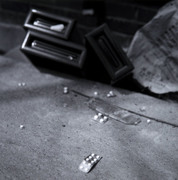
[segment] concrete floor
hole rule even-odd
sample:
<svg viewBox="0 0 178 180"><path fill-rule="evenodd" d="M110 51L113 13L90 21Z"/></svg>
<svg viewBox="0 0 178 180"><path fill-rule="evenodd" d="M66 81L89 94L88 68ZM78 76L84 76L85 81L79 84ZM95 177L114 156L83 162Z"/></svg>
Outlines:
<svg viewBox="0 0 178 180"><path fill-rule="evenodd" d="M103 84L62 74L54 75L48 73L40 72L19 50L19 46L0 58L0 153L0 179L3 180L56 180L54 179L63 180L174 180L178 179L178 128L178 115L177 111L178 107L177 103L170 101L164 101L145 95L113 87ZM98 123L92 119L96 112L89 108L84 97L75 94L70 90L74 90L87 95L93 97L96 90L99 94L98 97L110 103L144 116L138 116L142 121L137 125L126 125L120 122L109 119L108 123L102 124ZM95 153L103 157L101 160L90 173L86 174L77 169L82 160L91 153ZM117 96L112 98L107 98L106 95L112 89ZM69 94L63 94L63 86L69 86ZM147 116L151 119L151 124L147 123ZM19 125L24 125L25 129L20 129ZM18 86L24 81L25 86ZM145 110L140 110L145 106Z"/></svg>

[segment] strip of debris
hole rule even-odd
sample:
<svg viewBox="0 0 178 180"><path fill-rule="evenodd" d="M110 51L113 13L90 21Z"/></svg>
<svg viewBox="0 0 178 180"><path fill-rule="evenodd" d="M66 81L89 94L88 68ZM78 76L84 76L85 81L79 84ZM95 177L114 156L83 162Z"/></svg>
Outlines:
<svg viewBox="0 0 178 180"><path fill-rule="evenodd" d="M114 105L99 98L93 98L82 93L74 90L71 90L71 92L78 95L84 97L87 102L89 108L93 110L98 114L101 113L102 115L112 119L113 120L123 123L127 125L137 125L141 122L141 118L139 117L143 117L147 119L148 121L146 122L150 125L151 121L155 121L169 125L173 126L174 127L178 127L178 125L170 122L167 122L163 120L152 117L145 115L142 113L137 112L127 109L121 107L116 105ZM145 111L145 108L147 107L142 107L140 111Z"/></svg>

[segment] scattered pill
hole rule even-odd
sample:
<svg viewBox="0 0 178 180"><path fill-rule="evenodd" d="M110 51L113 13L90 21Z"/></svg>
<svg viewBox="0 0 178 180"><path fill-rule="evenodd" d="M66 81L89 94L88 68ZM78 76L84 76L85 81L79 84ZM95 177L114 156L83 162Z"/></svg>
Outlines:
<svg viewBox="0 0 178 180"><path fill-rule="evenodd" d="M63 93L66 94L70 91L69 90L68 87L64 87L63 89Z"/></svg>
<svg viewBox="0 0 178 180"><path fill-rule="evenodd" d="M149 119L147 119L147 123L150 124L151 122L151 120Z"/></svg>
<svg viewBox="0 0 178 180"><path fill-rule="evenodd" d="M140 108L141 111L145 111L146 109L146 107L144 106Z"/></svg>
<svg viewBox="0 0 178 180"><path fill-rule="evenodd" d="M115 97L116 96L113 91L109 91L109 94L108 92L107 97Z"/></svg>
<svg viewBox="0 0 178 180"><path fill-rule="evenodd" d="M94 92L94 95L97 96L98 94L98 92Z"/></svg>
<svg viewBox="0 0 178 180"><path fill-rule="evenodd" d="M113 92L114 91L110 91L109 93L110 95L114 95Z"/></svg>
<svg viewBox="0 0 178 180"><path fill-rule="evenodd" d="M26 127L24 125L20 125L20 129L24 129Z"/></svg>

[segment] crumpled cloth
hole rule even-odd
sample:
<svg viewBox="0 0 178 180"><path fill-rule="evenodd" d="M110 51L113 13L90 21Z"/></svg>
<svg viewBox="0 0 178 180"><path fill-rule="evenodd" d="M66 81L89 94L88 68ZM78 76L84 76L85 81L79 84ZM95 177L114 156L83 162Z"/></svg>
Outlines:
<svg viewBox="0 0 178 180"><path fill-rule="evenodd" d="M170 2L161 8L152 20L136 32L128 50L127 54L133 64L135 68L133 72L135 78L142 86L146 87L151 91L158 94L162 94L172 92L178 92L178 1L176 0L171 2Z"/></svg>

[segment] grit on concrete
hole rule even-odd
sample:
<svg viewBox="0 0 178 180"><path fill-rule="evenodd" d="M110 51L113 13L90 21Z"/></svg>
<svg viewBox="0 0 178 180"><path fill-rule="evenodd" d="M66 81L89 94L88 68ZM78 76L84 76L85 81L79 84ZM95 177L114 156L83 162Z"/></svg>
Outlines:
<svg viewBox="0 0 178 180"><path fill-rule="evenodd" d="M155 121L147 122L147 118L141 117L142 122L136 126L129 126L110 119L107 123L103 124L97 123L92 119L96 112L89 109L84 98L71 92L72 89L90 96L94 96L95 91L99 92L98 97L103 99L108 102L142 114L147 116L176 124L178 124L178 115L177 111L178 107L176 103L159 100L151 97L102 84L66 75L60 74L56 76L46 73L41 72L35 67L30 62L19 50L19 46L4 56L0 57L0 126L0 179L3 180L63 180L174 180L178 179L178 128ZM91 153L95 153L103 157L101 160L90 173L86 174L77 169L82 160ZM113 98L107 98L106 95L112 89L117 96ZM69 87L69 94L63 94L63 86ZM19 125L24 125L25 128L21 129ZM139 110L144 106L144 111ZM26 83L23 85L18 83Z"/></svg>

